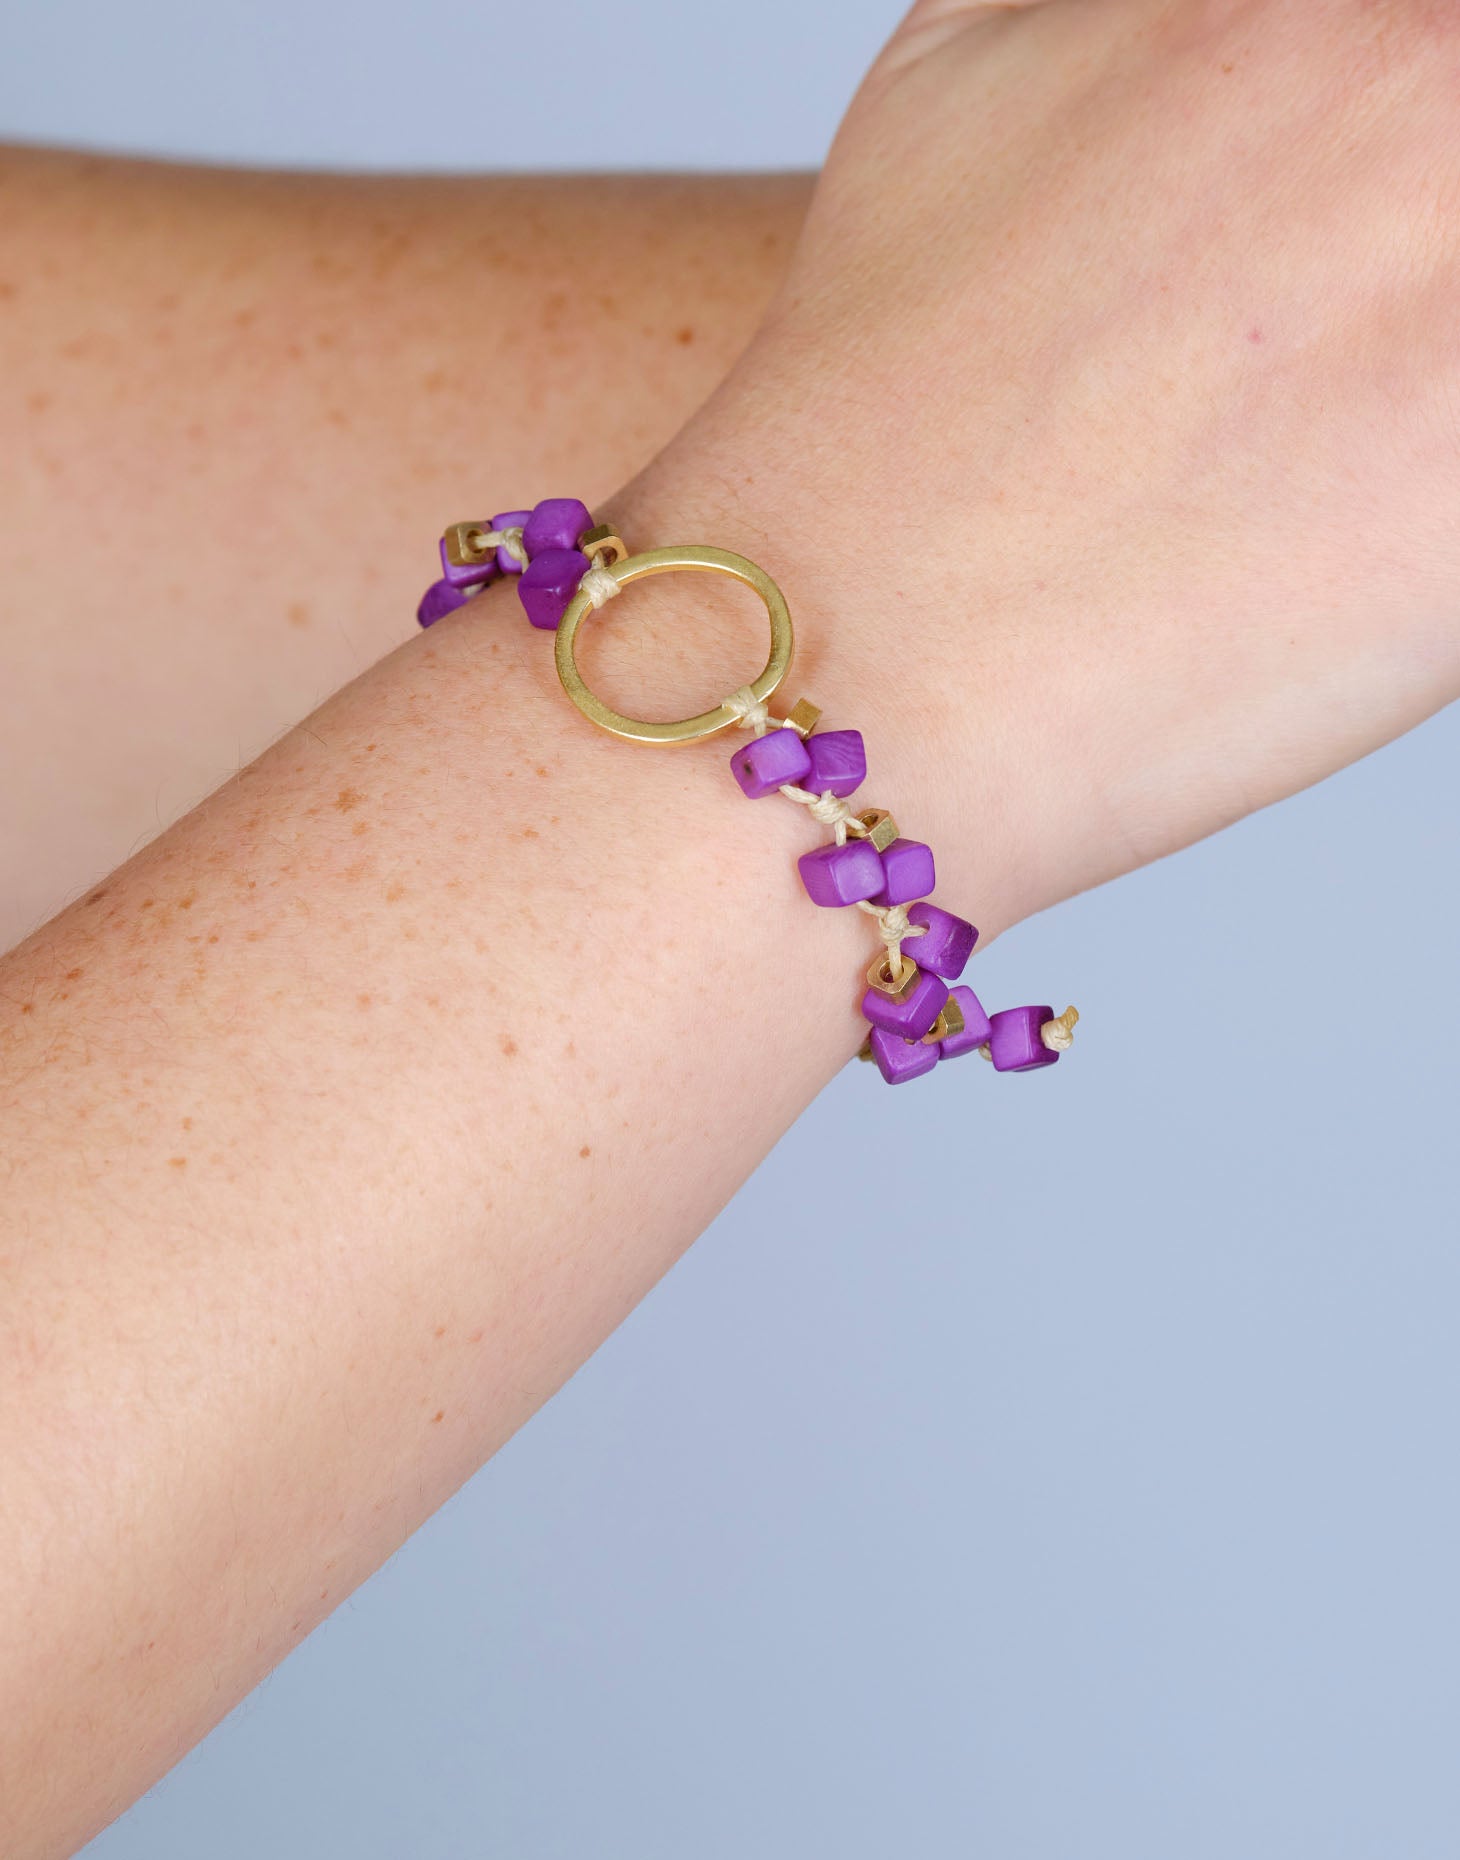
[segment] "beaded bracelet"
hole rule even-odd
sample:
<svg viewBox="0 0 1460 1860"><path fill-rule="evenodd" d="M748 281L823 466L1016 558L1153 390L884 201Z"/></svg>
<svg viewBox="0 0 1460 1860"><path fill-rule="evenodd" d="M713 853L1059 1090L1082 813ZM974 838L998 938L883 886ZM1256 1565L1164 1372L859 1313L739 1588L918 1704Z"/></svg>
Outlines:
<svg viewBox="0 0 1460 1860"><path fill-rule="evenodd" d="M862 733L848 728L816 733L821 713L804 698L783 717L772 717L766 703L790 669L793 629L784 597L769 576L747 558L709 546L676 546L629 555L621 539L575 499L548 499L527 510L501 512L489 522L454 523L440 540L442 576L428 588L416 612L423 628L464 604L501 574L515 575L521 602L532 625L556 633L556 671L569 697L593 723L629 741L678 744L738 727L752 737L731 756L731 772L748 798L785 795L831 831L832 840L797 861L803 886L813 901L827 907L856 906L874 919L884 948L867 972L861 1010L871 1029L859 1056L875 1063L888 1084L901 1083L931 1071L939 1061L977 1050L1000 1071L1026 1072L1050 1065L1071 1045L1078 1014L1072 1006L1056 1017L1048 1005L1021 1006L987 1015L971 987L957 983L979 937L972 923L928 901L936 880L933 855L927 844L903 837L886 809L855 806L850 799L867 776ZM677 722L646 722L612 711L587 687L576 665L575 642L582 620L640 577L684 570L724 574L752 588L764 602L770 622L771 652L762 674L711 711ZM902 951L906 943L916 943L917 962Z"/></svg>

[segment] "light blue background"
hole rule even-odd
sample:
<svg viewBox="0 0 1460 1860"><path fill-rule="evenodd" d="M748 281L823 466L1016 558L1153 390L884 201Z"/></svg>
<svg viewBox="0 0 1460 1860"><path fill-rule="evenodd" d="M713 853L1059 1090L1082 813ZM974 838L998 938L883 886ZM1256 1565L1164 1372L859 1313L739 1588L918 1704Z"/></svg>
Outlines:
<svg viewBox="0 0 1460 1860"><path fill-rule="evenodd" d="M1181 857L1025 927L988 953L976 978L994 998L1071 997L1086 1010L1076 1062L1028 1079L998 1079L976 1060L896 1095L850 1067L669 1279L552 1406L147 1799L86 1851L92 1860L460 1860L788 1860L977 1855L1010 1860L1453 1860L1460 1847L1459 1517L1455 1469L1457 1254L1454 964L1460 716L1450 715L1332 783ZM895 8L802 0L523 7L453 6L59 3L16 8L0 17L0 132L165 151L287 161L508 166L813 164Z"/></svg>

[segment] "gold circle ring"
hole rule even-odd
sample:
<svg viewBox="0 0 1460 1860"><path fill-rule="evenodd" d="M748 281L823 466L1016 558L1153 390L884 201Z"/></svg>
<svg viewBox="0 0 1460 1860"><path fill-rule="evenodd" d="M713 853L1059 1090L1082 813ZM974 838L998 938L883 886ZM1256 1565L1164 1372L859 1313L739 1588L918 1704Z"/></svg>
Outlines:
<svg viewBox="0 0 1460 1860"><path fill-rule="evenodd" d="M679 545L641 552L612 565L607 571L622 586L640 578L684 570L724 574L752 588L764 602L770 622L771 651L764 669L748 688L758 703L773 693L789 670L793 652L793 629L787 604L778 586L761 568L743 556L707 545ZM581 622L592 609L588 594L580 588L570 601L556 632L555 656L558 675L567 694L589 720L616 735L635 742L661 744L686 742L714 735L738 722L738 712L723 704L697 716L670 722L649 722L628 717L609 708L588 688L576 664L575 641Z"/></svg>

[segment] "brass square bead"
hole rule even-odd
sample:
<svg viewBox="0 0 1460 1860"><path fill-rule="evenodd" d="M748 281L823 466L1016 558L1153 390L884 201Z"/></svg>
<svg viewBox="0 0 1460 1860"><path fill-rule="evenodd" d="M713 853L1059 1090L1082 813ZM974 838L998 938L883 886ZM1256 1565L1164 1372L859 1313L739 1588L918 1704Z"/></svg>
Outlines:
<svg viewBox="0 0 1460 1860"><path fill-rule="evenodd" d="M449 526L445 533L445 552L447 560L452 566L465 567L481 564L495 553L495 546L486 546L484 540L488 532L486 526L479 522L459 522Z"/></svg>
<svg viewBox="0 0 1460 1860"><path fill-rule="evenodd" d="M880 854L900 836L897 824L888 810L873 808L858 813L854 822L848 821L848 829L859 837L867 839Z"/></svg>
<svg viewBox="0 0 1460 1860"><path fill-rule="evenodd" d="M611 567L627 558L629 553L624 543L610 525L602 524L588 529L579 536L577 545L580 551L592 560L600 554L603 558L603 566Z"/></svg>
<svg viewBox="0 0 1460 1860"><path fill-rule="evenodd" d="M894 1002L900 1004L908 998L919 978L920 972L916 964L904 955L901 959L901 968L895 980L891 975L888 955L884 952L869 967L866 977L869 987L888 997Z"/></svg>
<svg viewBox="0 0 1460 1860"><path fill-rule="evenodd" d="M966 1024L962 1009L951 994L933 1026L923 1038L925 1043L935 1044L946 1038L965 1031Z"/></svg>
<svg viewBox="0 0 1460 1860"><path fill-rule="evenodd" d="M792 707L785 720L788 725L796 730L803 739L813 732L821 716L820 709L803 697Z"/></svg>

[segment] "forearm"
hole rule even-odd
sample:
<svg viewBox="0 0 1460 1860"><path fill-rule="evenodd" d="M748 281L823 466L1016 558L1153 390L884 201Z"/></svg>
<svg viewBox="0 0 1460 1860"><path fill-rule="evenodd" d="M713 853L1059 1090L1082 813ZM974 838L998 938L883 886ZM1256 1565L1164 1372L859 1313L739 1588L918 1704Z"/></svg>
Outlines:
<svg viewBox="0 0 1460 1860"><path fill-rule="evenodd" d="M8 690L27 693L0 739L1 946L11 942L404 636L443 520L563 490L601 497L648 460L723 375L779 282L809 186L799 177L412 179L254 174L15 151L0 155L0 213L7 233L0 299L0 650Z"/></svg>
<svg viewBox="0 0 1460 1860"><path fill-rule="evenodd" d="M0 1621L8 1638L0 1690L26 1707L0 1716L6 1853L60 1853L143 1788L371 1570L578 1365L712 1216L860 1038L851 983L872 946L861 914L815 911L798 889L793 856L816 842L800 809L744 800L727 774L728 743L663 755L595 733L557 689L549 640L526 627L506 585L397 651L9 959L4 968L5 1253ZM761 462L758 490L731 495L682 455L673 475L618 507L637 544L710 537L760 553L783 577L806 643L792 683L868 733L879 799L906 803L910 827L929 787L963 801L966 770L942 757L934 777L912 748L928 720L882 679L876 614L835 610L833 549L795 505L795 457ZM592 663L603 689L653 714L693 710L740 683L763 659L762 621L748 596L722 609L699 581L636 585L604 616ZM952 848L951 897L967 864Z"/></svg>

